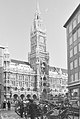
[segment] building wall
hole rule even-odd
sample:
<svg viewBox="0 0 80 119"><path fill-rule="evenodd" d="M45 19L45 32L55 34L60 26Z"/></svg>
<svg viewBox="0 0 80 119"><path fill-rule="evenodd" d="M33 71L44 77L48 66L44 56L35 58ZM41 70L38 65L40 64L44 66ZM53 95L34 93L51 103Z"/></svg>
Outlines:
<svg viewBox="0 0 80 119"><path fill-rule="evenodd" d="M70 89L71 95L74 95L74 92L77 91L79 97L80 93L79 95L80 80L80 3L68 20L64 26L66 28L67 38L67 55L68 59L67 57L68 61L68 88Z"/></svg>
<svg viewBox="0 0 80 119"><path fill-rule="evenodd" d="M67 39L68 49L67 47L68 51L68 68L69 80L69 84L72 83L78 83L80 78L80 10L73 18L67 27Z"/></svg>
<svg viewBox="0 0 80 119"><path fill-rule="evenodd" d="M4 60L3 55L4 51L4 47L0 47L0 106L1 106L3 98L4 98L4 94L3 85L3 64Z"/></svg>
<svg viewBox="0 0 80 119"><path fill-rule="evenodd" d="M51 67L49 69L49 81L51 93L54 95L63 94L67 93L68 89L67 90L68 80L68 76L67 71L68 70L59 68Z"/></svg>
<svg viewBox="0 0 80 119"><path fill-rule="evenodd" d="M46 70L42 71L43 69L42 64L49 65L49 54L46 50L46 38L47 40L46 35L46 30L42 21L40 12L39 7L40 6L35 7L37 8L35 14L34 19L31 30L30 39L31 46L29 56L28 58L30 63L32 67L36 72L35 84L35 88L38 93L42 93L45 89L45 93L47 89L47 81L48 77L46 76L50 73L48 71L50 70L47 70L47 73ZM46 75L45 82L44 79L44 73ZM45 70L45 65L44 68ZM47 66L46 67L47 69Z"/></svg>
<svg viewBox="0 0 80 119"><path fill-rule="evenodd" d="M71 100L76 99L78 103L79 108L80 110L80 3L78 6L72 14L68 20L65 24L64 27L66 28L67 44L67 54L68 70L68 87L70 94L70 96ZM79 109L79 113L80 115L80 111Z"/></svg>
<svg viewBox="0 0 80 119"><path fill-rule="evenodd" d="M4 68L3 66L4 70L3 76L4 88L4 95L7 99L10 98L11 94L12 95L12 99L16 93L19 97L22 93L26 98L26 96L29 92L30 95L32 91L34 95L35 92L33 91L34 89L35 75L35 71L33 71L33 70L28 62L21 61L19 60L11 59L10 56L8 49L9 48L5 48L4 51Z"/></svg>

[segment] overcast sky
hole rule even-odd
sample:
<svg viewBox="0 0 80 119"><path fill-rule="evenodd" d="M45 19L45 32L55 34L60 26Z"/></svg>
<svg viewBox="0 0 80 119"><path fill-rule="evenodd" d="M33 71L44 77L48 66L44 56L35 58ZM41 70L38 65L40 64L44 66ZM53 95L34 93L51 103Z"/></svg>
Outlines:
<svg viewBox="0 0 80 119"><path fill-rule="evenodd" d="M30 52L30 31L36 9L36 0L0 0L0 45L3 46L8 46L11 58L26 61L28 61L28 52ZM49 64L56 67L63 68L67 68L67 53L66 34L66 30L63 26L70 16L75 9L78 5L80 1L80 0L38 0L39 2L40 9L42 18L47 31L47 50L49 53L50 59Z"/></svg>

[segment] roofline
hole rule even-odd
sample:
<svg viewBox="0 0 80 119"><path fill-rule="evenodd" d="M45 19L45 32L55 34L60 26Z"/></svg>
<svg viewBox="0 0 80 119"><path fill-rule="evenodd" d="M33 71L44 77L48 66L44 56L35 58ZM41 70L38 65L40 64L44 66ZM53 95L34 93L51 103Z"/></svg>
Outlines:
<svg viewBox="0 0 80 119"><path fill-rule="evenodd" d="M65 27L66 29L66 27L74 16L80 8L80 3L71 15L67 21L64 25L63 27Z"/></svg>
<svg viewBox="0 0 80 119"><path fill-rule="evenodd" d="M66 70L68 69L66 68L58 67L54 66L50 66L49 64L49 68L54 68L54 67L59 69Z"/></svg>
<svg viewBox="0 0 80 119"><path fill-rule="evenodd" d="M23 64L23 63L29 65L30 65L29 62L19 60L13 59L11 59L11 62L16 62L20 64L20 63Z"/></svg>

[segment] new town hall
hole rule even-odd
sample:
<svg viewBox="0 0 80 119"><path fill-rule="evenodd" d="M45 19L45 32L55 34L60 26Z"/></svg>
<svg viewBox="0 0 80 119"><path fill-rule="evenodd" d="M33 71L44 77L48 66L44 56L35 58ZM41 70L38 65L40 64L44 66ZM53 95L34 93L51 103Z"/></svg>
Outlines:
<svg viewBox="0 0 80 119"><path fill-rule="evenodd" d="M46 39L47 41L46 34L46 30L44 26L41 18L41 14L39 9L39 5L37 4L36 12L35 13L31 31L30 35L31 49L31 50L28 56L28 62L19 60L13 59L10 58L10 54L8 50L8 47L0 47L0 103L5 99L13 99L17 97L26 97L27 95L31 95L32 98L35 94L38 98L47 98L47 95L44 95L49 93L50 94L55 95L60 94L58 93L65 94L67 91L67 77L68 79L67 71L68 70L52 66L49 66L49 54L46 49Z"/></svg>

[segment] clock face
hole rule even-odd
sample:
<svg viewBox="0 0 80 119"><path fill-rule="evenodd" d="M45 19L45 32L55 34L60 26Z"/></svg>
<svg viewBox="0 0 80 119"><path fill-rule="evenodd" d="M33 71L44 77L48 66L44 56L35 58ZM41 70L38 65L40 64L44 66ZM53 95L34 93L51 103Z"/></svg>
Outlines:
<svg viewBox="0 0 80 119"><path fill-rule="evenodd" d="M44 38L42 37L40 37L40 42L43 43L44 43Z"/></svg>

